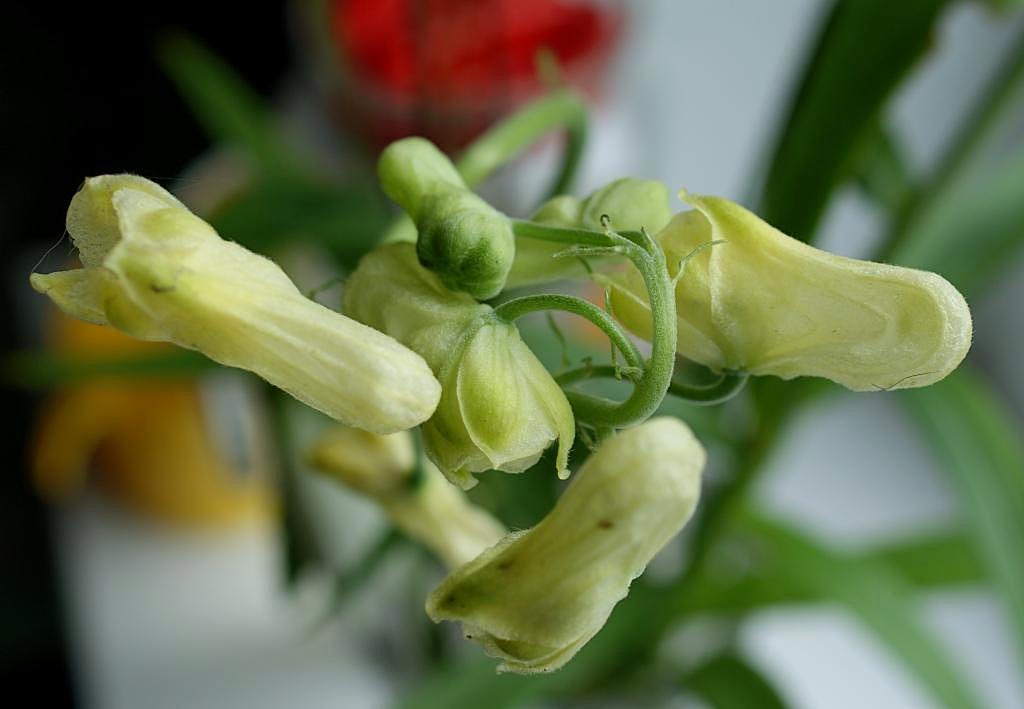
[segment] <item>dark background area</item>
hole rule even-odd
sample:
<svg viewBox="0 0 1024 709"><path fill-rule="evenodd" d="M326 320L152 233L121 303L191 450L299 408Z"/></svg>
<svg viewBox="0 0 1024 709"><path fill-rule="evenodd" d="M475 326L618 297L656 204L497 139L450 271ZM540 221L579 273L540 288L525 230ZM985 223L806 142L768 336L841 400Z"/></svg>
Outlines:
<svg viewBox="0 0 1024 709"><path fill-rule="evenodd" d="M16 287L29 273L21 266L49 248L63 233L66 204L85 176L128 171L159 179L174 176L209 143L155 61L154 42L165 33L181 31L194 36L236 68L260 92L271 93L289 62L287 11L284 3L268 2L223 6L211 2L160 3L158 14L143 3L5 3L0 14L0 239L3 248L0 353L19 348ZM0 589L0 672L7 696L25 696L46 707L75 704L46 510L31 488L24 460L33 403L30 393L11 389L5 377L2 384L5 424L0 435L0 457L8 466L0 481L0 568L5 569Z"/></svg>

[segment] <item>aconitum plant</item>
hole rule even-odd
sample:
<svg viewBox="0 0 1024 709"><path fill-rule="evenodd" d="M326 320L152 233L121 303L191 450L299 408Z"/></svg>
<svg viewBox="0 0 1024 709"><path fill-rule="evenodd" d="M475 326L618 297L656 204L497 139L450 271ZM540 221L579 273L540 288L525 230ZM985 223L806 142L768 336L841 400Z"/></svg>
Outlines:
<svg viewBox="0 0 1024 709"><path fill-rule="evenodd" d="M346 279L342 315L305 298L276 264L222 237L163 188L139 176L117 175L89 178L71 201L66 224L82 261L79 269L30 277L32 285L72 317L111 326L140 339L170 342L254 373L338 422L307 454L312 466L378 503L399 530L436 554L451 572L425 602L430 619L461 622L465 635L501 661L500 670L522 673L548 672L563 666L595 635L654 555L687 523L698 504L705 450L681 419L655 415L665 396L716 404L737 393L750 376L823 377L855 391L926 386L956 369L971 344L971 317L966 302L953 285L934 273L835 256L788 237L730 200L680 193L693 209L672 215L667 187L651 180L620 178L582 198L566 194L563 178L530 220L512 219L473 191L473 185L551 123L551 114L574 103L558 96L525 110L489 133L456 164L422 137L399 140L384 151L378 164L381 187L406 214ZM550 472L571 481L547 516L531 529L513 531L465 497L480 475L519 473L538 464L548 447L556 450ZM552 373L521 338L516 320L537 311L565 311L590 321L611 340L613 361ZM568 278L592 279L606 289L605 308L573 295L545 291ZM594 378L620 378L632 388L619 402L580 389ZM681 356L718 373L711 385L690 385L675 371ZM576 471L569 469L572 446L590 451ZM528 283L537 292L510 298L504 294ZM627 330L650 344L646 356ZM425 460L414 454L421 439Z"/></svg>

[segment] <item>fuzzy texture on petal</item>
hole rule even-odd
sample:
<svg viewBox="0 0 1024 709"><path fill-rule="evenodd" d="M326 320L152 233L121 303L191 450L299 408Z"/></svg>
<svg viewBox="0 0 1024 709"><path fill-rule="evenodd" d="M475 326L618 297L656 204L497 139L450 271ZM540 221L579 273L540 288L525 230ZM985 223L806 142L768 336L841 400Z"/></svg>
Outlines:
<svg viewBox="0 0 1024 709"><path fill-rule="evenodd" d="M551 512L534 529L513 533L446 578L426 601L427 614L436 622L447 620L462 622L465 634L503 662L498 671L529 673L552 671L563 665L602 628L616 603L626 596L632 580L641 574L649 561L687 523L697 503L705 452L688 427L676 418L656 418L618 434L603 443L586 462Z"/></svg>
<svg viewBox="0 0 1024 709"><path fill-rule="evenodd" d="M88 180L69 210L68 228L83 254L84 269L48 275L33 274L32 285L71 315L93 322L109 324L139 339L164 341L201 352L220 363L250 370L307 404L348 425L383 433L411 428L430 416L440 398L440 386L421 357L391 338L305 298L275 263L219 237L213 229L154 184L136 190L139 177L110 176Z"/></svg>
<svg viewBox="0 0 1024 709"><path fill-rule="evenodd" d="M516 327L497 318L489 306L477 303L468 295L448 290L436 275L419 266L412 244L392 244L379 248L364 258L345 286L345 313L391 335L423 356L442 384L441 400L434 415L423 427L425 451L451 481L467 489L476 483L473 473L493 469L518 473L533 465L557 438L559 447L556 463L559 472L565 471L575 431L574 418L565 395L522 340Z"/></svg>
<svg viewBox="0 0 1024 709"><path fill-rule="evenodd" d="M924 386L942 379L960 364L970 346L972 333L971 315L963 297L948 281L933 273L833 255L786 236L740 206L721 198L683 195L697 209L677 215L656 237L665 250L673 276L685 259L676 290L679 354L715 369L745 370L756 375L773 375L786 379L801 376L824 377L856 391ZM606 280L612 287L612 305L617 318L642 337L650 337L650 314L640 274L633 272ZM710 241L724 241L706 248Z"/></svg>

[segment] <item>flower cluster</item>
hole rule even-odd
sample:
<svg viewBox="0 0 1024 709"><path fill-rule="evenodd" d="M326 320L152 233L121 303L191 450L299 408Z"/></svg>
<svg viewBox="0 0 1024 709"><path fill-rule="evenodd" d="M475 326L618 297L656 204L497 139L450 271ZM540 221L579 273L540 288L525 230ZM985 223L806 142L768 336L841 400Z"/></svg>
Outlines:
<svg viewBox="0 0 1024 709"><path fill-rule="evenodd" d="M82 268L31 277L32 285L70 315L133 335L194 349L223 364L247 369L339 422L307 455L312 466L377 503L398 529L434 552L451 571L426 602L431 619L456 621L509 671L528 673L558 669L595 635L653 556L687 523L697 503L706 453L685 424L674 418L651 418L672 386L676 354L728 376L824 377L855 391L930 385L955 369L971 344L971 317L962 295L937 274L831 255L790 238L727 199L682 195L695 209L672 216L664 184L631 178L614 181L582 199L557 194L525 221L512 220L474 193L453 163L425 139L411 138L392 144L380 157L379 174L384 191L404 210L406 241L382 244L364 256L344 285L343 315L306 299L275 263L221 237L166 190L132 174L90 178L71 202L66 223L81 257ZM464 495L484 471L521 472L536 465L552 446L556 474L568 478L574 441L593 449L553 509L536 527L512 533ZM609 337L617 360L552 375L532 352L514 322L520 315L558 309L589 319ZM541 293L506 300L506 290L579 277L594 279L608 289L608 310L570 295ZM633 391L623 402L611 401L575 388L582 380L605 375L626 380ZM409 430L419 425L426 459L417 459ZM652 343L647 358L622 327Z"/></svg>

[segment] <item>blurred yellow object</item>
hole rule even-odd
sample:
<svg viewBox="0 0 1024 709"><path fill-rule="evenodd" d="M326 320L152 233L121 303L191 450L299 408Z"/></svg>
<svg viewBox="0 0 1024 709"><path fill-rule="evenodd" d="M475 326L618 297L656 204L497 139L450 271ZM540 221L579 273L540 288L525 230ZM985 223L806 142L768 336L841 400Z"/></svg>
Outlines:
<svg viewBox="0 0 1024 709"><path fill-rule="evenodd" d="M37 426L31 456L34 483L41 494L53 501L65 500L83 488L91 471L102 489L133 510L153 519L181 525L220 526L268 519L274 507L267 456L250 438L242 465L228 459L208 425L196 381L189 379L107 379L93 380L68 387L54 395L45 407ZM58 313L52 340L55 350L69 354L98 355L165 350L167 345L137 341L113 329L84 323Z"/></svg>

